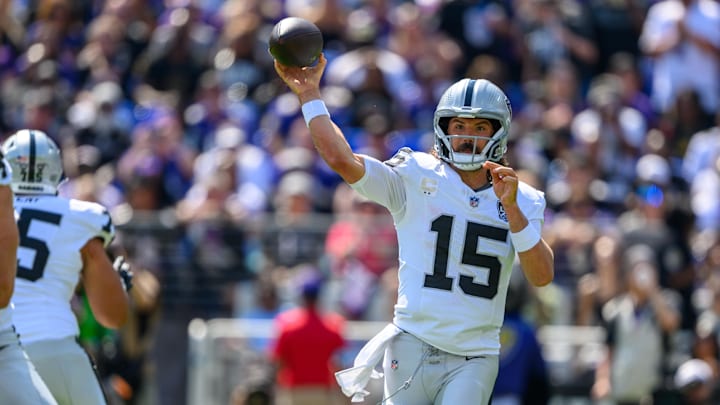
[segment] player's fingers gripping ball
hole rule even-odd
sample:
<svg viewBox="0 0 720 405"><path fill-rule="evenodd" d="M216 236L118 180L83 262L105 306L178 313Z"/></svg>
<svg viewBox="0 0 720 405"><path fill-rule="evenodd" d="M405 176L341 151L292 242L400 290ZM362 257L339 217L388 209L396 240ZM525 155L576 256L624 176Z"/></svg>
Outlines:
<svg viewBox="0 0 720 405"><path fill-rule="evenodd" d="M289 17L281 20L274 26L269 39L269 51L273 58L283 65L297 67L305 67L314 65L318 60L324 45L322 33L318 27L310 21L296 17Z"/></svg>

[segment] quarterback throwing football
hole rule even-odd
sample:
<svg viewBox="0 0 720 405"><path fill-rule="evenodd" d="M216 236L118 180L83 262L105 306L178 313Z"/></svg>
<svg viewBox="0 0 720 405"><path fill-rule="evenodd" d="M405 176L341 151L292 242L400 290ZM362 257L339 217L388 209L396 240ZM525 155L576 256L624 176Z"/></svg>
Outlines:
<svg viewBox="0 0 720 405"><path fill-rule="evenodd" d="M451 85L441 97L434 115L435 146L429 154L404 148L386 162L353 152L339 127L333 123L321 98L320 83L327 61L323 55L315 67L297 68L275 63L277 73L300 100L303 114L319 154L358 193L388 208L393 216L399 243L399 289L392 322L360 351L352 368L338 372L336 377L345 394L359 400L366 396L365 386L370 378L377 375L374 367L382 359L385 378L383 402L389 404L488 404L498 371L499 333L503 320L506 294L516 253L526 278L534 286L544 286L554 278L553 252L541 237L546 202L543 193L520 181L514 169L507 166L504 157L511 118L511 105L501 89L485 79L463 79Z"/></svg>

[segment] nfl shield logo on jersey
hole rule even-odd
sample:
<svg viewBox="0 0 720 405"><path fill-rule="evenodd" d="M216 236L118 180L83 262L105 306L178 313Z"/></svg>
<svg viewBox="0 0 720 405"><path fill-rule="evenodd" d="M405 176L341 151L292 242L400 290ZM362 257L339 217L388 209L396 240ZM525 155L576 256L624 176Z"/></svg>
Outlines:
<svg viewBox="0 0 720 405"><path fill-rule="evenodd" d="M479 197L475 196L471 196L469 200L469 203L472 208L474 208L478 207L479 203Z"/></svg>
<svg viewBox="0 0 720 405"><path fill-rule="evenodd" d="M499 218L505 222L508 222L507 216L503 206L502 207L502 203L499 201L497 202L497 206L498 214Z"/></svg>

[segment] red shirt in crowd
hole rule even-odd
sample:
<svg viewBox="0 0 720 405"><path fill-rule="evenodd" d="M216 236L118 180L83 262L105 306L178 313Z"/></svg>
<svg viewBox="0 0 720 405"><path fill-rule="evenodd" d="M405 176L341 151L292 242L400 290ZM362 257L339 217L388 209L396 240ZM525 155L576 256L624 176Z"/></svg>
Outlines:
<svg viewBox="0 0 720 405"><path fill-rule="evenodd" d="M335 384L333 373L338 369L333 363L333 357L345 344L342 332L344 318L336 314L319 314L316 309L296 308L279 314L276 318L277 338L272 349L272 357L280 365L277 376L277 384L284 387L313 386L325 386L329 387Z"/></svg>

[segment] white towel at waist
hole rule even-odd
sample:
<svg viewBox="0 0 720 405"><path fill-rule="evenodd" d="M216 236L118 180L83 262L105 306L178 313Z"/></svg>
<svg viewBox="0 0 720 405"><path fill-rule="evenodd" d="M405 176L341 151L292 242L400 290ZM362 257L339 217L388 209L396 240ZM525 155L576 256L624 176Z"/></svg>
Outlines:
<svg viewBox="0 0 720 405"><path fill-rule="evenodd" d="M391 339L403 331L392 323L390 323L365 344L355 358L353 367L336 372L335 377L344 394L349 397L352 397L352 402L362 402L369 393L365 388L369 382L371 378L377 379L382 378L383 374L375 370L375 366L380 362L384 354L385 350Z"/></svg>

